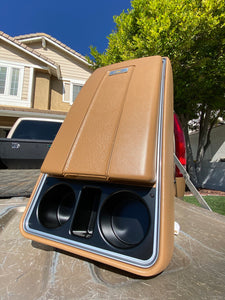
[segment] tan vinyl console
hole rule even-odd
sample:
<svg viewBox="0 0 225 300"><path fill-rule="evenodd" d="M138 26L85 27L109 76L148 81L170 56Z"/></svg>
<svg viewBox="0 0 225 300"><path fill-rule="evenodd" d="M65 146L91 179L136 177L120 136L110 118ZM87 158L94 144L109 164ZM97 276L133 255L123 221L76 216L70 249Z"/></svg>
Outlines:
<svg viewBox="0 0 225 300"><path fill-rule="evenodd" d="M28 204L20 225L21 233L28 238L46 244L143 276L151 276L159 273L169 264L173 251L173 229L174 215L173 200L173 86L172 71L169 59L155 56L127 61L97 69L91 76L77 97L58 133L46 157L41 169L41 174Z"/></svg>

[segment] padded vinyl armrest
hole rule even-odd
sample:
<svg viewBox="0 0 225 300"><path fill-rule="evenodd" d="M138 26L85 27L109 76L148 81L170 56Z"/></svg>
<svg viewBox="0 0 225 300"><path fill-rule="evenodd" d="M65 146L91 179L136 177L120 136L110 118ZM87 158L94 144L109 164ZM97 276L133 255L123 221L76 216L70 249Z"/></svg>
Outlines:
<svg viewBox="0 0 225 300"><path fill-rule="evenodd" d="M77 97L48 153L41 169L43 173L72 178L133 183L144 185L153 185L156 179L157 128L159 113L159 103L162 69L162 58L158 56L144 58L128 61L98 69L93 73Z"/></svg>

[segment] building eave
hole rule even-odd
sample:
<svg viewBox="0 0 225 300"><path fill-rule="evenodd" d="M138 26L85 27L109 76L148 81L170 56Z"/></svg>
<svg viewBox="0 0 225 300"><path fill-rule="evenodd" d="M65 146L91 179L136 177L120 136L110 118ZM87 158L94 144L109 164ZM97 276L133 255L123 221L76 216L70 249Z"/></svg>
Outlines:
<svg viewBox="0 0 225 300"><path fill-rule="evenodd" d="M58 79L61 77L60 66L47 58L46 58L41 54L21 42L19 42L13 38L6 34L0 31L0 39L14 47L20 50L34 58L48 66L48 67L53 69L56 72Z"/></svg>
<svg viewBox="0 0 225 300"><path fill-rule="evenodd" d="M79 61L85 64L90 67L92 66L87 60L85 57L69 47L62 43L56 39L44 33L40 33L40 34L37 33L38 36L28 37L26 39L26 35L22 36L14 37L17 39L26 44L26 43L30 43L38 41L41 41L43 45L43 39L58 48L70 55Z"/></svg>
<svg viewBox="0 0 225 300"><path fill-rule="evenodd" d="M66 116L67 113L65 112L54 111L50 111L28 108L30 109L11 107L1 107L0 105L0 116L10 117L14 117L18 118L25 117L45 118L47 118L60 120L64 120Z"/></svg>

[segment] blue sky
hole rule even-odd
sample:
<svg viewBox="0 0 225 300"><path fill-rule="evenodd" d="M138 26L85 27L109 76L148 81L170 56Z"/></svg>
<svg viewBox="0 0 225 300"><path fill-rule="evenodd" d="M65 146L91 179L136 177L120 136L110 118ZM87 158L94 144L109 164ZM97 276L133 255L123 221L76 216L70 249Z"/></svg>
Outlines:
<svg viewBox="0 0 225 300"><path fill-rule="evenodd" d="M12 36L31 33L42 32L49 34L83 55L90 55L89 45L97 46L98 51L102 53L107 48L108 42L107 37L115 28L115 24L113 20L113 15L119 15L124 10L131 9L130 0L56 0L9 0L1 2L0 17L0 30Z"/></svg>

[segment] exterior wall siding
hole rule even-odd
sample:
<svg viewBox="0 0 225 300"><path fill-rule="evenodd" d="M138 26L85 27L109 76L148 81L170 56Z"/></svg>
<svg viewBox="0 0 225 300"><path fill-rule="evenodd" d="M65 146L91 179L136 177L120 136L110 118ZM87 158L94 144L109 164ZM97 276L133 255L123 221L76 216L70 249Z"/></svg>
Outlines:
<svg viewBox="0 0 225 300"><path fill-rule="evenodd" d="M51 78L51 82L50 103L50 109L54 111L66 111L66 112L70 109L71 105L69 103L63 102L63 82L52 76Z"/></svg>
<svg viewBox="0 0 225 300"><path fill-rule="evenodd" d="M56 62L60 65L62 77L65 78L84 80L86 81L88 79L92 72L88 66L78 60L75 63L75 59L72 56L68 54L51 44L47 42L46 41L47 46L45 49L41 46L41 42L37 42L35 43L28 44L30 48L31 47L47 57L48 57Z"/></svg>
<svg viewBox="0 0 225 300"><path fill-rule="evenodd" d="M0 43L0 60L3 61L7 61L11 63L17 63L25 65L35 65L40 67L40 68L44 67L37 59L33 58L29 55L22 51L6 43L1 40Z"/></svg>
<svg viewBox="0 0 225 300"><path fill-rule="evenodd" d="M30 100L28 99L29 83L30 69L29 67L25 67L24 70L23 86L22 91L22 100Z"/></svg>

